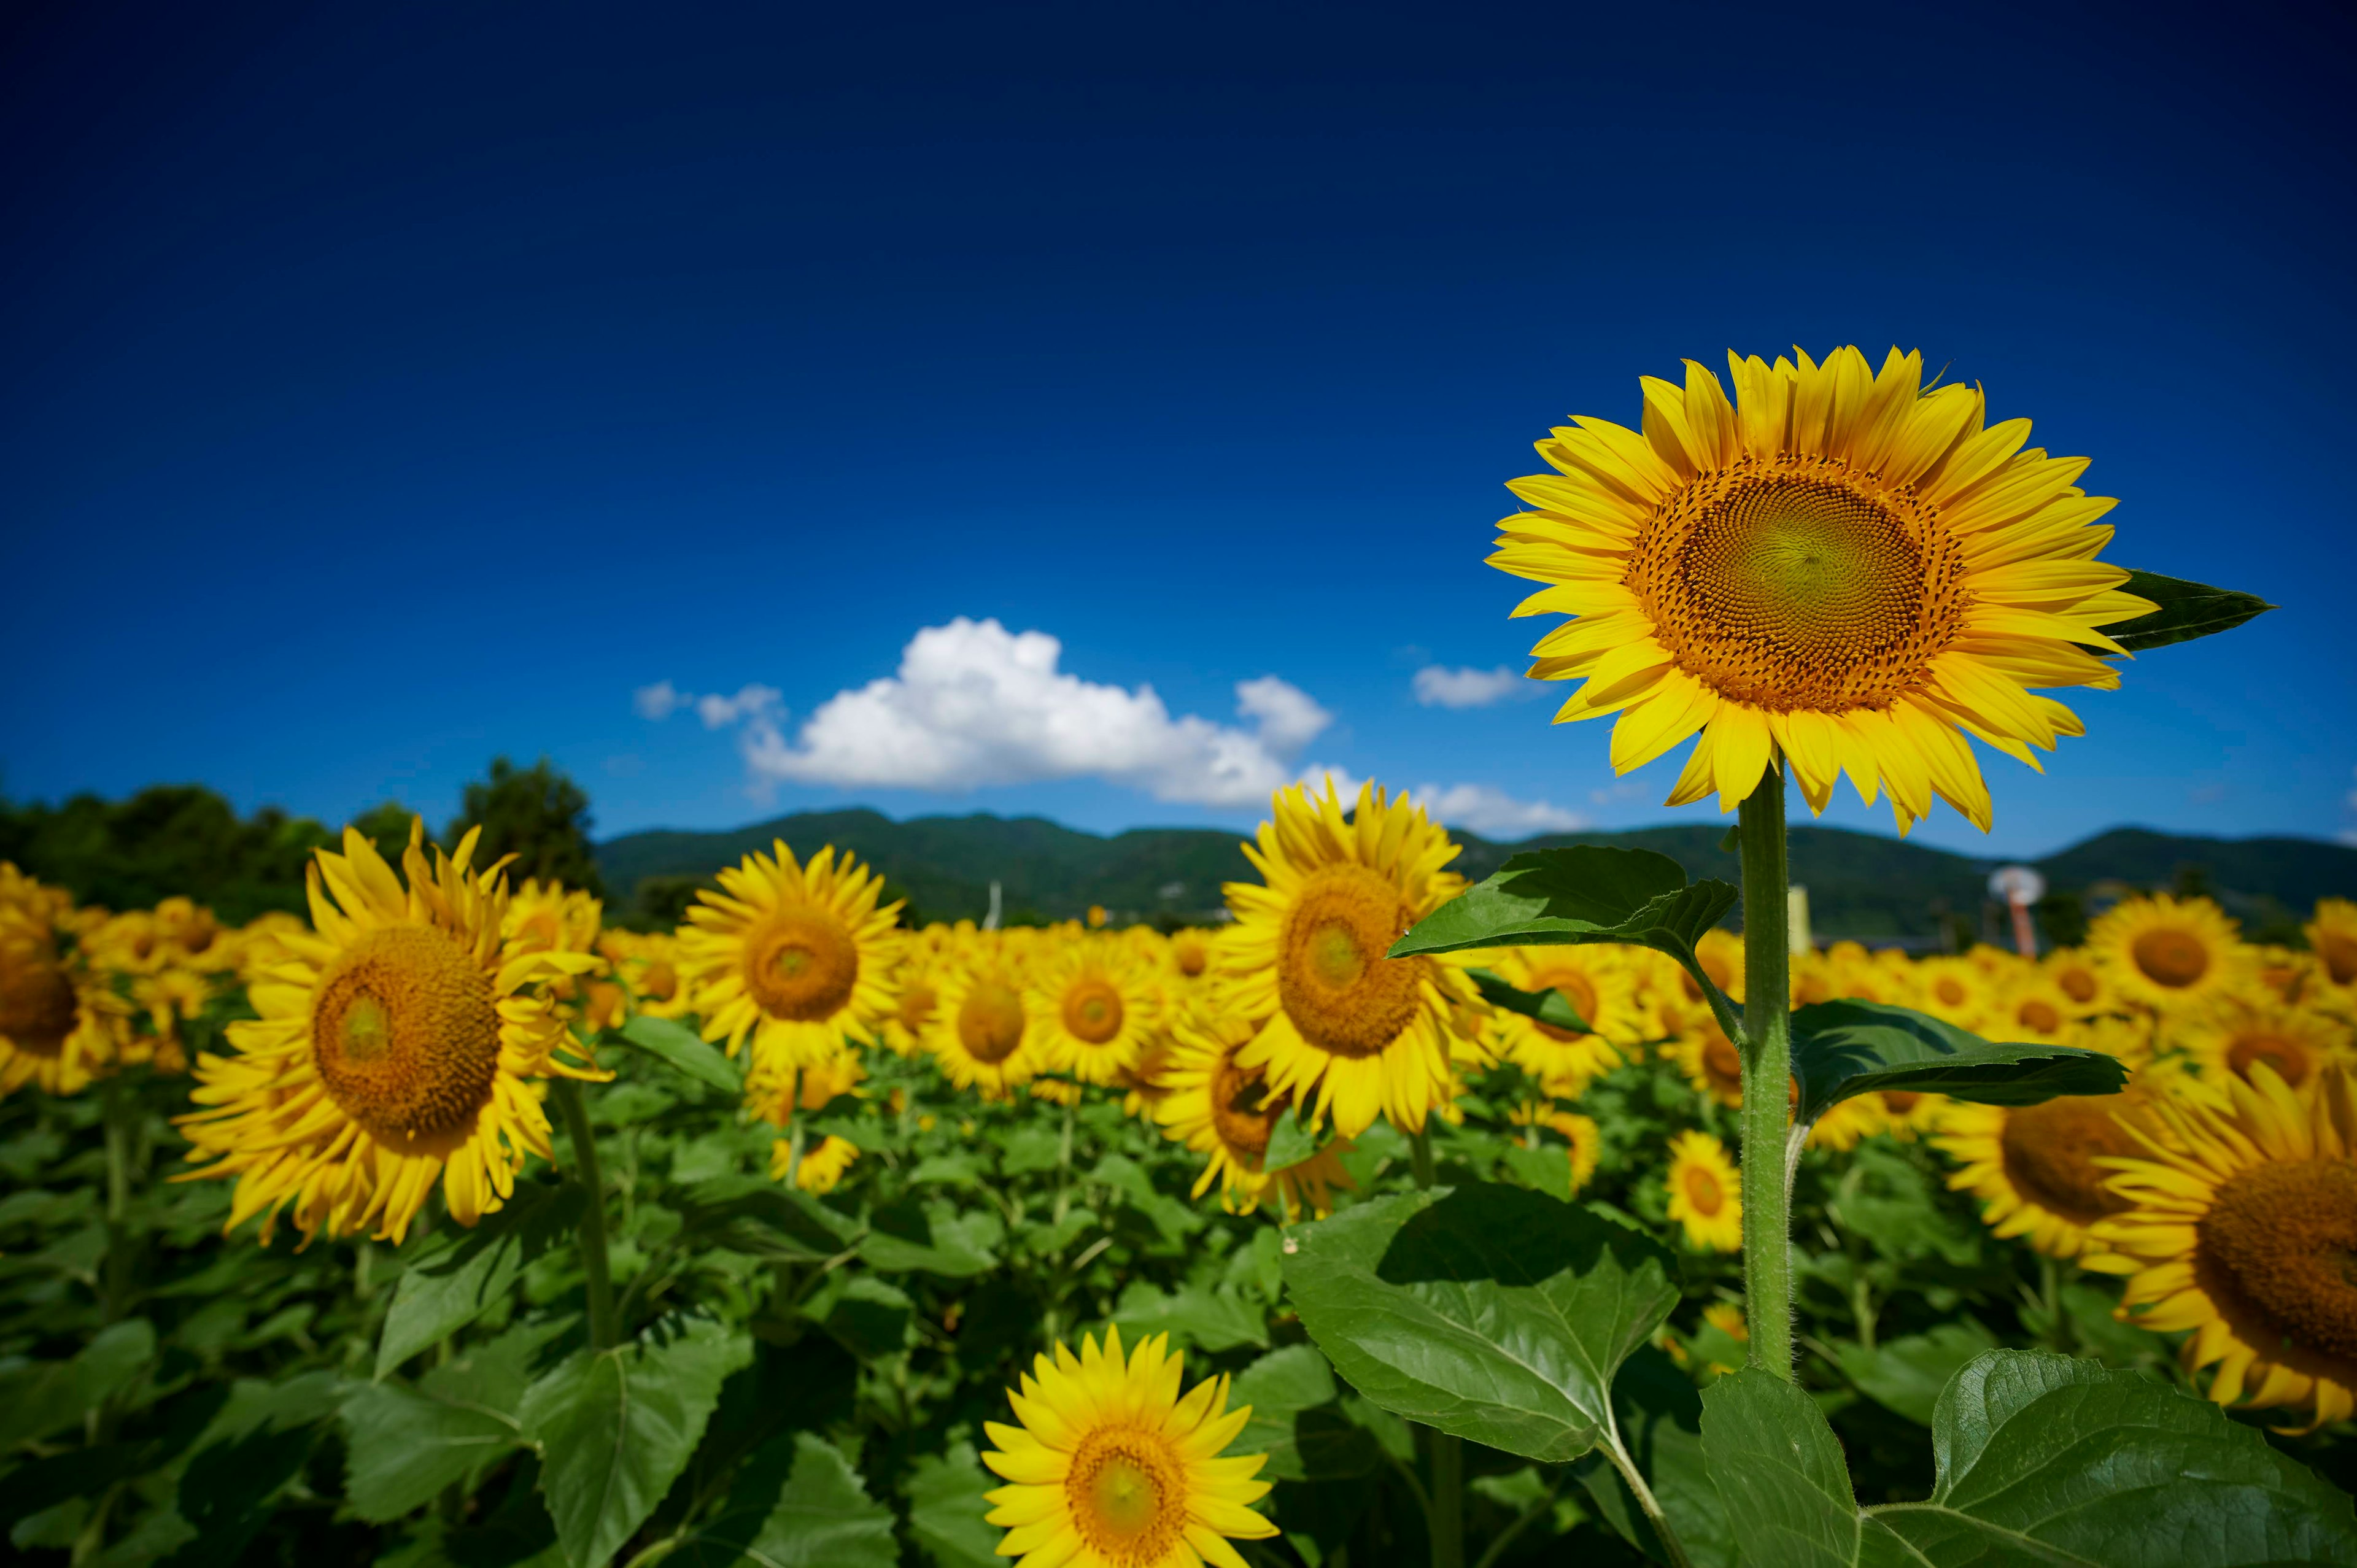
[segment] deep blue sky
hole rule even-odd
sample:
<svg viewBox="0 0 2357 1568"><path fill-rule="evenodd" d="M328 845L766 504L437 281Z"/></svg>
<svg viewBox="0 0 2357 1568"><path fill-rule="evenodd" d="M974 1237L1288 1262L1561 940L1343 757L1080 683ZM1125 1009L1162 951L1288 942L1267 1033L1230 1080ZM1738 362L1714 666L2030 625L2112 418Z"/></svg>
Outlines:
<svg viewBox="0 0 2357 1568"><path fill-rule="evenodd" d="M2035 854L2122 821L2227 833L2357 831L2357 635L2351 614L2351 27L2319 8L1873 7L1800 21L1785 7L1305 8L765 7L112 5L83 0L0 23L0 345L1 789L18 800L190 779L332 821L391 795L441 818L493 753L552 756L592 790L602 831L737 823L774 810L861 800L895 811L1038 811L1088 828L1256 818L1088 776L953 791L785 783L749 796L745 726L641 717L633 691L777 689L783 742L831 695L892 674L915 633L966 616L1060 639L1060 671L1234 727L1237 682L1276 674L1333 715L1314 742L1284 754L1404 784L1476 785L1613 825L1659 820L1676 757L1614 787L1602 723L1551 729L1546 701L1449 710L1415 702L1417 668L1514 664L1541 628L1503 618L1523 587L1480 564L1534 439L1575 411L1636 423L1636 377L1725 352L1917 346L2122 500L2111 559L2259 592L2285 607L2244 631L2141 659L2120 693L2073 697L2089 727L2038 776L1986 752L1998 817L1986 841L1944 808L1919 832L1938 843ZM1827 820L1889 827L1848 800Z"/></svg>

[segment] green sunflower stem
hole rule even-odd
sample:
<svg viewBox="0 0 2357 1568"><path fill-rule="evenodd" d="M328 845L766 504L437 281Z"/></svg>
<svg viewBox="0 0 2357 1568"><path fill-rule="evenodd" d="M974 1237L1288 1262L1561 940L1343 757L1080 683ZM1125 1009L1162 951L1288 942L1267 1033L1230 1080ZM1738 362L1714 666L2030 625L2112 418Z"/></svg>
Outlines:
<svg viewBox="0 0 2357 1568"><path fill-rule="evenodd" d="M1738 809L1745 950L1741 1127L1741 1186L1744 1264L1749 1363L1789 1380L1792 1375L1792 1345L1790 1201L1786 1148L1790 1120L1791 1032L1789 1000L1789 876L1785 814L1785 779L1779 764L1772 762L1759 785Z"/></svg>
<svg viewBox="0 0 2357 1568"><path fill-rule="evenodd" d="M552 1097L557 1101L576 1162L575 1178L583 1189L584 1201L578 1232L587 1296L589 1338L593 1349L611 1348L620 1341L611 1280L602 1179L591 1125L580 1083L573 1079L558 1078L553 1081Z"/></svg>

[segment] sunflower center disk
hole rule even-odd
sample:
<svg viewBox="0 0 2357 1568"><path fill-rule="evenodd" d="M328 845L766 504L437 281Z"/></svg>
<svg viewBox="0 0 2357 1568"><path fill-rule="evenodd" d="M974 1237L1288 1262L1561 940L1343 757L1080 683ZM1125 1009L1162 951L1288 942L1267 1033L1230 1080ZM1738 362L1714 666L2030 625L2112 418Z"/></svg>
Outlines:
<svg viewBox="0 0 2357 1568"><path fill-rule="evenodd" d="M2207 944L2195 933L2165 927L2150 929L2136 937L2131 947L2131 956L2138 970L2153 983L2179 990L2200 982L2210 967L2211 957Z"/></svg>
<svg viewBox="0 0 2357 1568"><path fill-rule="evenodd" d="M1103 979L1089 978L1077 983L1066 991L1061 1007L1064 1027L1072 1036L1089 1045L1102 1045L1120 1035L1125 1016L1120 991Z"/></svg>
<svg viewBox="0 0 2357 1568"><path fill-rule="evenodd" d="M1706 1169L1696 1167L1686 1172L1685 1183L1688 1200L1697 1213L1706 1217L1715 1217L1724 1207L1725 1196L1720 1184L1714 1175Z"/></svg>
<svg viewBox="0 0 2357 1568"><path fill-rule="evenodd" d="M1585 975L1570 969L1544 969L1533 975L1529 989L1543 993L1550 989L1558 993L1575 1014L1584 1021L1594 1022L1598 1010L1598 1001L1594 986ZM1567 1043L1585 1038L1587 1032L1566 1029L1541 1022L1535 1025L1542 1033L1552 1039Z"/></svg>
<svg viewBox="0 0 2357 1568"><path fill-rule="evenodd" d="M1311 1045L1335 1055L1357 1058L1378 1055L1394 1042L1418 1014L1424 960L1386 960L1382 954L1414 921L1394 884L1369 867L1348 865L1327 867L1310 876L1286 913L1281 931L1277 977L1279 999L1292 1023Z"/></svg>
<svg viewBox="0 0 2357 1568"><path fill-rule="evenodd" d="M770 1016L791 1021L820 1021L832 1016L849 1001L859 977L858 951L851 934L832 916L815 909L785 909L774 913L746 941L745 977L748 991Z"/></svg>
<svg viewBox="0 0 2357 1568"><path fill-rule="evenodd" d="M2061 1098L2008 1112L2000 1142L2003 1166L2013 1186L2028 1198L2072 1223L2084 1226L2130 1206L2104 1185L2111 1172L2092 1163L2099 1156L2126 1156L2143 1153L2141 1146L2119 1123L2115 1110L2127 1110L2133 1090L2118 1096Z"/></svg>
<svg viewBox="0 0 2357 1568"><path fill-rule="evenodd" d="M919 983L906 985L901 994L898 1015L902 1026L912 1032L920 1030L931 1020L937 1004L937 993L931 987Z"/></svg>
<svg viewBox="0 0 2357 1568"><path fill-rule="evenodd" d="M1706 1026L1706 1035L1702 1058L1705 1073L1711 1082L1728 1095L1739 1094L1742 1081L1742 1065L1740 1056L1734 1045L1714 1023Z"/></svg>
<svg viewBox="0 0 2357 1568"><path fill-rule="evenodd" d="M2287 1339L2303 1348L2357 1363L2357 1164L2345 1160L2309 1160L2265 1165L2241 1173L2222 1185L2198 1227L2197 1272L2205 1290L2265 1320L2267 1339Z"/></svg>
<svg viewBox="0 0 2357 1568"><path fill-rule="evenodd" d="M1022 1044L1026 1023L1021 997L1010 986L996 981L981 981L971 987L959 1010L957 1024L960 1040L970 1056L986 1065L997 1065L1014 1055Z"/></svg>
<svg viewBox="0 0 2357 1568"><path fill-rule="evenodd" d="M2033 998L2022 1004L2017 1012L2018 1021L2034 1032L2050 1035L2060 1031L2065 1021L2060 1012L2050 1003Z"/></svg>
<svg viewBox="0 0 2357 1568"><path fill-rule="evenodd" d="M1076 1532L1087 1545L1120 1568L1138 1568L1161 1562L1180 1538L1187 1517L1185 1483L1177 1460L1161 1443L1144 1434L1116 1429L1091 1435L1076 1454L1065 1485Z"/></svg>
<svg viewBox="0 0 2357 1568"><path fill-rule="evenodd" d="M321 975L312 1015L314 1064L324 1088L345 1112L373 1134L387 1141L458 1131L489 1101L498 1069L500 1026L490 976L453 938L434 926L404 923L365 932Z"/></svg>
<svg viewBox="0 0 2357 1568"><path fill-rule="evenodd" d="M1922 682L1931 659L1955 637L1964 611L1958 547L1914 514L1912 499L1849 475L1841 464L1810 458L1784 458L1703 474L1661 508L1639 542L1626 581L1656 622L1657 634L1684 669L1727 697L1777 711L1838 711L1885 705Z"/></svg>
<svg viewBox="0 0 2357 1568"><path fill-rule="evenodd" d="M19 1051L44 1058L59 1057L77 1023L78 1003L71 981L52 955L38 942L12 942L0 947L0 1036Z"/></svg>
<svg viewBox="0 0 2357 1568"><path fill-rule="evenodd" d="M1225 1051L1211 1084L1210 1101L1214 1126L1224 1146L1247 1156L1251 1169L1257 1170L1273 1134L1274 1128L1289 1103L1286 1098L1265 1099L1263 1073L1242 1069L1234 1064L1235 1049Z"/></svg>

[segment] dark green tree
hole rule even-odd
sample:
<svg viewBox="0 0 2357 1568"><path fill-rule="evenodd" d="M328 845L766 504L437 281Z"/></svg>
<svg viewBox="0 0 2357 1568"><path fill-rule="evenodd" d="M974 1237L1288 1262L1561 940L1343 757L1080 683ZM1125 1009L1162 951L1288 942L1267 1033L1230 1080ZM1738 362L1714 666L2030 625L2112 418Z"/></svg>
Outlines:
<svg viewBox="0 0 2357 1568"><path fill-rule="evenodd" d="M118 802L84 793L56 806L38 803L15 808L0 802L0 856L45 882L66 887L81 901L120 910L145 907L171 895L185 895L210 907L225 920L239 924L267 909L301 910L304 907L304 867L313 849L329 842L319 823L266 806L242 821L226 799L201 786L154 786Z"/></svg>
<svg viewBox="0 0 2357 1568"><path fill-rule="evenodd" d="M605 897L589 834L592 822L587 794L544 757L529 769L519 769L505 757L493 759L488 779L467 786L461 810L445 834L444 843L455 846L468 831L479 826L483 831L473 863L481 866L510 854L517 857L509 870L511 880L554 878L571 887Z"/></svg>

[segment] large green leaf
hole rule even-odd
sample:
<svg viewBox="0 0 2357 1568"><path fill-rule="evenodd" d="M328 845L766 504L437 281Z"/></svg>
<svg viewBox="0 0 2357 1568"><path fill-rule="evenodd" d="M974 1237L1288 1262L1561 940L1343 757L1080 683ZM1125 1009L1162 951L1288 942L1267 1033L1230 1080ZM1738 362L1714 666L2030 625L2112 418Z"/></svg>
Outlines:
<svg viewBox="0 0 2357 1568"><path fill-rule="evenodd" d="M1887 1090L1943 1093L1957 1099L1996 1105L2029 1105L2062 1096L2109 1094L2122 1088L2127 1072L2116 1057L2062 1045L1995 1044L1929 1015L1886 1004L1845 1000L1804 1005L1792 1015L1792 1072L1800 1088L1799 1121L1812 1122L1834 1105L1855 1095Z"/></svg>
<svg viewBox="0 0 2357 1568"><path fill-rule="evenodd" d="M1620 943L1655 947L1695 972L1695 944L1735 906L1738 896L1734 886L1713 879L1691 884L1677 861L1650 851L1587 845L1516 854L1496 873L1426 918L1389 949L1391 958L1501 946Z"/></svg>
<svg viewBox="0 0 2357 1568"><path fill-rule="evenodd" d="M1590 1025L1579 1016L1558 988L1534 993L1519 988L1487 968L1474 968L1466 972L1486 1001L1496 1006L1523 1015L1546 1026L1576 1033L1589 1033Z"/></svg>
<svg viewBox="0 0 2357 1568"><path fill-rule="evenodd" d="M79 1423L109 1395L123 1388L155 1356L156 1340L153 1326L145 1319L133 1319L103 1327L70 1360L26 1362L0 1372L0 1452Z"/></svg>
<svg viewBox="0 0 2357 1568"><path fill-rule="evenodd" d="M964 1277L986 1273L997 1263L989 1247L993 1229L986 1217L977 1212L963 1212L948 1202L921 1203L905 1200L879 1210L872 1217L870 1230L859 1244L859 1257L872 1268L885 1272L924 1272L952 1277Z"/></svg>
<svg viewBox="0 0 2357 1568"><path fill-rule="evenodd" d="M2159 607L2152 613L2103 628L2105 634L2132 653L2229 630L2276 607L2252 595L2132 569L2122 591L2153 600Z"/></svg>
<svg viewBox="0 0 2357 1568"><path fill-rule="evenodd" d="M1650 1338L1678 1298L1670 1254L1644 1235L1598 1214L1524 1189L1482 1184L1415 1192L1363 1203L1297 1231L1298 1250L1284 1261L1285 1282L1305 1326L1344 1378L1376 1404L1438 1429L1534 1459L1558 1463L1584 1454L1608 1433L1612 1377L1629 1354Z"/></svg>
<svg viewBox="0 0 2357 1568"><path fill-rule="evenodd" d="M1213 1354L1244 1345L1265 1348L1269 1344L1265 1308L1236 1293L1203 1285L1187 1285L1167 1292L1146 1281L1133 1281L1124 1291L1112 1316L1132 1343L1157 1333L1168 1333L1175 1342Z"/></svg>
<svg viewBox="0 0 2357 1568"><path fill-rule="evenodd" d="M673 1020L641 1015L630 1020L618 1033L619 1039L659 1059L694 1080L735 1098L743 1095L743 1068L683 1024Z"/></svg>
<svg viewBox="0 0 2357 1568"><path fill-rule="evenodd" d="M737 1175L710 1178L691 1187L680 1206L685 1233L711 1244L754 1256L791 1262L822 1262L851 1248L860 1236L857 1223L811 1195L764 1177Z"/></svg>
<svg viewBox="0 0 2357 1568"><path fill-rule="evenodd" d="M706 1318L659 1323L631 1344L599 1351L580 1350L528 1389L519 1413L525 1431L542 1455L541 1490L573 1568L600 1568L654 1509L697 1445L726 1376L751 1360L751 1339Z"/></svg>
<svg viewBox="0 0 2357 1568"><path fill-rule="evenodd" d="M1755 1369L1723 1378L1704 1392L1704 1441L1713 1479L1742 1529L1744 1561L1753 1568L1995 1568L2002 1563L2067 1564L2076 1568L2248 1568L2281 1564L2357 1564L2357 1527L2349 1498L2212 1404L2135 1374L2041 1351L1991 1350L1973 1359L1941 1393L1932 1424L1937 1478L1929 1500L1857 1509L1838 1444L1814 1400L1796 1387Z"/></svg>
<svg viewBox="0 0 2357 1568"><path fill-rule="evenodd" d="M1997 1347L1996 1337L1975 1319L1968 1317L1937 1325L1926 1333L1888 1340L1871 1348L1855 1343L1841 1344L1836 1349L1843 1373L1861 1391L1890 1411L1928 1426L1933 1419L1938 1397L1955 1374L1979 1354Z"/></svg>
<svg viewBox="0 0 2357 1568"><path fill-rule="evenodd" d="M428 1503L446 1487L462 1480L486 1458L522 1444L522 1428L512 1414L456 1398L444 1398L387 1382L363 1386L343 1407L341 1417L346 1442L346 1498L358 1517L371 1523L388 1523Z"/></svg>
<svg viewBox="0 0 2357 1568"><path fill-rule="evenodd" d="M550 1249L570 1239L580 1214L584 1196L576 1185L520 1185L503 1208L433 1249L402 1273L380 1342L374 1373L381 1379L415 1354L449 1337L494 1303L509 1298L522 1270Z"/></svg>
<svg viewBox="0 0 2357 1568"><path fill-rule="evenodd" d="M1003 1528L988 1524L986 1494L1005 1483L984 1469L972 1444L959 1441L943 1455L917 1458L907 1483L909 1535L938 1568L1005 1568L1007 1560L996 1556L996 1548L1006 1534Z"/></svg>
<svg viewBox="0 0 2357 1568"><path fill-rule="evenodd" d="M1250 1419L1228 1448L1230 1453L1267 1455L1260 1477L1273 1481L1324 1480L1366 1475L1383 1465L1383 1450L1376 1434L1346 1413L1330 1365L1316 1347L1296 1344L1267 1353L1238 1374L1232 1387L1232 1406L1251 1408Z"/></svg>
<svg viewBox="0 0 2357 1568"><path fill-rule="evenodd" d="M782 1434L759 1448L740 1469L719 1512L688 1534L668 1561L690 1568L723 1568L744 1563L761 1568L896 1568L899 1559L891 1513L868 1497L859 1477L835 1447L811 1433Z"/></svg>
<svg viewBox="0 0 2357 1568"><path fill-rule="evenodd" d="M173 1511L156 1520L156 1540L175 1548L161 1561L170 1568L231 1568L270 1520L276 1494L297 1476L310 1455L320 1430L350 1394L352 1387L334 1372L314 1371L274 1381L239 1380L192 1447L191 1457L178 1480ZM190 1533L180 1538L171 1520Z"/></svg>

